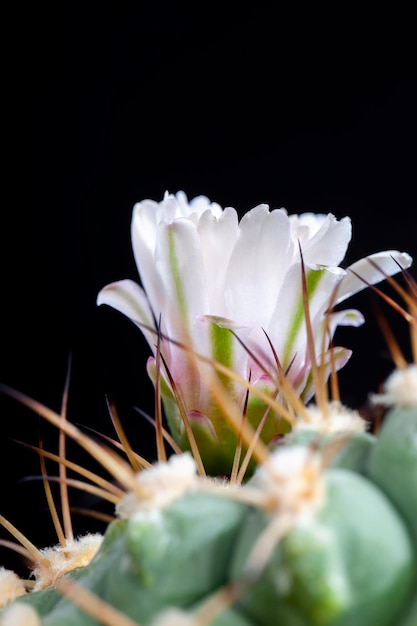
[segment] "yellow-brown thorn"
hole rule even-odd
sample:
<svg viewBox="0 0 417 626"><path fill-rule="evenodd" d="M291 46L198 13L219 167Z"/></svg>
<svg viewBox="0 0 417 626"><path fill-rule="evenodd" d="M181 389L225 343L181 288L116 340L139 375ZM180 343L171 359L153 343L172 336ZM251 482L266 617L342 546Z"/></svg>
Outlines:
<svg viewBox="0 0 417 626"><path fill-rule="evenodd" d="M379 296L388 304L398 313L410 324L417 325L417 318L410 314L405 308L400 305L392 298L374 285L370 283L356 272L350 268L348 269L360 280ZM394 279L390 279L395 283Z"/></svg>
<svg viewBox="0 0 417 626"><path fill-rule="evenodd" d="M193 626L209 626L224 612L231 607L244 596L248 589L248 585L238 581L230 583L224 585L214 592L207 598L193 615Z"/></svg>
<svg viewBox="0 0 417 626"><path fill-rule="evenodd" d="M123 452L125 452L123 445L119 442L110 437L92 428L84 426L83 428L96 435L108 443L109 443L115 448ZM152 463L140 455L135 452L133 452L136 461L139 465L140 469L148 469L152 467Z"/></svg>
<svg viewBox="0 0 417 626"><path fill-rule="evenodd" d="M38 563L48 568L49 561L45 558L40 550L20 531L10 522L4 517L5 516L0 515L0 523L19 543L26 551L26 557L34 563Z"/></svg>
<svg viewBox="0 0 417 626"><path fill-rule="evenodd" d="M61 507L64 529L65 530L64 537L68 540L72 540L74 536L73 532L68 495L68 489L65 483L66 473L66 465L59 463L59 473L61 478L63 479L60 484L60 493ZM67 421L67 411L69 391L71 366L71 354L69 357L67 371L62 398L60 413L63 421ZM66 438L63 430L59 428L59 455L62 459L66 457ZM55 524L58 523L58 516L52 512L51 505L56 510L51 496L49 503L48 501L53 519L55 515L54 524L59 538L58 532L62 533Z"/></svg>
<svg viewBox="0 0 417 626"><path fill-rule="evenodd" d="M161 386L161 336L160 331L161 323L161 319L159 319L157 338L155 362L155 383L154 387L155 397L155 425L157 457L158 461L165 462L167 461L167 456L163 434L162 415Z"/></svg>
<svg viewBox="0 0 417 626"><path fill-rule="evenodd" d="M248 447L244 458L241 464L236 480L239 485L243 482L247 469L251 459L254 454L255 449L261 436L261 433L271 409L267 407L254 433L253 438ZM275 393L278 394L277 390Z"/></svg>
<svg viewBox="0 0 417 626"><path fill-rule="evenodd" d="M32 562L32 558L30 554L26 548L19 543L4 539L0 539L0 546L2 546L13 551L22 556L26 559Z"/></svg>
<svg viewBox="0 0 417 626"><path fill-rule="evenodd" d="M417 284L405 267L404 269L401 265L395 258L391 257L394 262L399 268L403 277L405 280L409 288L409 292L400 285L397 279L394 278L385 272L383 270L373 259L367 258L368 262L383 275L386 281L402 298L405 303L409 306L412 311L414 316L417 316ZM351 270L354 274L362 280L364 280L353 271Z"/></svg>
<svg viewBox="0 0 417 626"><path fill-rule="evenodd" d="M202 459L194 434L191 427L183 401L167 364L162 354L160 355L173 392L183 423L188 439L192 454L196 463L197 469L200 476L206 476L206 473Z"/></svg>
<svg viewBox="0 0 417 626"><path fill-rule="evenodd" d="M377 435L382 424L384 413L384 407L380 404L375 407L374 412L372 416L372 434L376 436ZM382 381L379 386L378 393L382 394L384 390L384 385Z"/></svg>
<svg viewBox="0 0 417 626"><path fill-rule="evenodd" d="M330 362L330 396L332 401L336 402L340 402L340 391L337 370L335 360L335 356L333 348L333 339L329 335Z"/></svg>
<svg viewBox="0 0 417 626"><path fill-rule="evenodd" d="M397 369L405 369L407 366L407 362L403 355L403 354L391 328L387 320L380 307L373 302L372 301L373 313L384 338L392 359Z"/></svg>
<svg viewBox="0 0 417 626"><path fill-rule="evenodd" d="M332 401L336 402L340 402L340 392L334 351L333 347L333 339L330 332L330 321L334 308L339 288L339 283L337 283L332 292L328 308L325 315L322 338L321 353L323 355L322 368L322 375L323 373L322 383L325 387L326 383L325 378L325 371L324 356L326 349L326 336L328 341L330 358L330 396Z"/></svg>
<svg viewBox="0 0 417 626"><path fill-rule="evenodd" d="M310 314L309 298L304 260L300 242L299 243L299 249L301 261L302 294L303 298L305 325L306 323L307 345L311 363L311 370L315 393L316 401L318 406L322 412L323 416L327 416L328 400L326 386L322 384L322 380L320 376L320 369L317 364L315 352L315 346L313 333Z"/></svg>
<svg viewBox="0 0 417 626"><path fill-rule="evenodd" d="M22 545L17 541L12 541L4 539L0 539L0 545L10 550L24 558L27 565L32 565L34 562L34 556L29 552L27 548ZM26 590L30 589L35 585L35 581L29 580L21 579L24 586Z"/></svg>
<svg viewBox="0 0 417 626"><path fill-rule="evenodd" d="M31 450L36 452L43 457L47 458L61 465L62 463L67 468L81 475L85 478L103 489L119 499L124 495L124 491L112 482L107 480L88 469L67 459L63 459L56 454L46 451L42 448L38 448L24 442L16 441L21 445Z"/></svg>
<svg viewBox="0 0 417 626"><path fill-rule="evenodd" d="M81 507L73 506L72 505L71 510L71 514L78 514L83 516L92 518L103 522L107 524L113 522L116 518L115 516L99 511L93 509Z"/></svg>
<svg viewBox="0 0 417 626"><path fill-rule="evenodd" d="M281 392L285 399L288 406L292 408L294 414L289 412L283 405L281 409L282 413L280 414L292 425L294 425L296 420L295 414L299 415L306 421L310 420L304 404L299 395L287 378L287 374L291 367L292 363L291 362L286 373L283 368L277 353L268 334L263 330L268 342L274 357L277 369L277 387Z"/></svg>
<svg viewBox="0 0 417 626"><path fill-rule="evenodd" d="M233 483L237 481L239 468L242 452L242 434L240 429L239 431L236 446L232 467L230 478L230 482ZM249 390L246 390L244 405L242 413L242 425L245 421L246 417L247 407L249 396ZM249 374L249 383L251 378L250 373Z"/></svg>
<svg viewBox="0 0 417 626"><path fill-rule="evenodd" d="M408 273L404 273L408 279L409 290L410 300L413 305L409 304L409 311L412 315L415 321L417 322L417 284ZM410 339L412 355L413 362L417 365L417 323L409 325L410 333Z"/></svg>
<svg viewBox="0 0 417 626"><path fill-rule="evenodd" d="M282 406L267 394L230 368L221 363L194 350L182 342L166 336L161 333L161 337L187 353L195 360L208 364L218 372L231 380L241 385L242 387L250 390L252 394L269 406L271 410L279 414L281 410ZM294 422L294 416L288 413L281 415L292 425ZM144 324L138 323L139 326L151 332L156 333L155 329L150 326ZM236 428L238 433L238 426Z"/></svg>
<svg viewBox="0 0 417 626"><path fill-rule="evenodd" d="M71 478L67 478L63 479L59 476L49 476L43 480L51 482L55 482L61 484L64 479L66 485L68 486L95 496L102 500L107 501L113 504L118 504L121 498L111 493L107 489L103 489L95 485L86 482Z"/></svg>
<svg viewBox="0 0 417 626"><path fill-rule="evenodd" d="M58 541L63 548L65 548L67 541L59 519L56 507L52 494L50 482L47 479L47 475L45 457L40 453L40 460L41 472L43 479L43 483L46 497L53 524L57 535ZM60 470L60 484L61 496L63 492L63 485L65 488L66 493L67 491L67 485L62 482L66 480L65 473L63 476ZM39 443L39 448L42 453L43 447L43 442L41 437ZM61 464L60 466L59 465L61 471Z"/></svg>
<svg viewBox="0 0 417 626"><path fill-rule="evenodd" d="M90 456L100 463L125 489L137 493L140 498L142 494L141 490L135 479L135 473L130 466L118 455L102 445L98 445L95 441L83 434L77 427L63 419L60 415L41 403L29 397L25 394L3 383L0 383L0 391L12 397L35 412L39 414L46 420L59 429L60 428L80 446L88 452Z"/></svg>
<svg viewBox="0 0 417 626"><path fill-rule="evenodd" d="M408 287L408 291L401 286L394 278L386 274L378 265L374 260L367 259L373 266L381 272L386 280L403 299L407 307L407 309L398 304L395 300L373 285L372 285L358 274L352 270L350 270L353 274L368 286L394 310L402 316L409 325L410 333L410 338L413 362L417 365L417 284L415 280L408 271L401 266L396 259L393 259L400 269L403 277ZM392 342L391 333L384 328L384 333L389 340L394 352L398 352ZM399 358L399 363L403 359L402 354ZM393 354L390 349L391 354L394 360Z"/></svg>
<svg viewBox="0 0 417 626"><path fill-rule="evenodd" d="M182 451L169 432L162 426L162 433L164 438L166 442L172 449L175 454L181 454ZM134 407L135 410L151 424L152 424L155 429L156 427L155 419L150 416L139 408L138 407Z"/></svg>
<svg viewBox="0 0 417 626"><path fill-rule="evenodd" d="M206 383L215 402L237 434L241 433L242 440L245 446L249 448L250 444L254 441L255 436L255 432L251 425L246 421L242 423L241 415L241 411L236 403L230 396L224 385L217 376L209 375L207 378ZM258 438L253 452L253 456L258 463L264 463L269 457L269 451L266 445ZM248 387L252 390L252 385Z"/></svg>
<svg viewBox="0 0 417 626"><path fill-rule="evenodd" d="M120 420L114 401L111 397L107 395L106 400L112 422L120 442L121 448L125 453L132 467L135 472L139 472L141 469L141 467L137 457L135 454L125 433Z"/></svg>

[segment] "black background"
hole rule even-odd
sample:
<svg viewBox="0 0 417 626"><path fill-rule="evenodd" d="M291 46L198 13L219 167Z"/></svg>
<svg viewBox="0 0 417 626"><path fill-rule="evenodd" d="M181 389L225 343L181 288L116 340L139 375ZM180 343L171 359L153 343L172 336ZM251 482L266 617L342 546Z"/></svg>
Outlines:
<svg viewBox="0 0 417 626"><path fill-rule="evenodd" d="M417 256L416 180L416 73L413 58L416 52L411 16L389 8L367 15L346 5L335 12L313 4L308 8L293 4L291 11L274 2L241 3L149 2L75 3L18 7L4 18L6 49L3 58L3 196L1 258L2 283L0 379L58 411L70 353L72 358L68 414L71 421L113 434L104 397L111 393L134 448L153 457L152 430L135 411L134 406L153 412L152 390L144 372L148 349L139 332L122 315L94 303L99 289L112 280L137 277L130 246L130 222L133 203L146 198L160 200L165 191L184 190L190 198L202 193L223 205L233 205L241 214L261 202L293 212L314 211L352 216L354 235L346 263L380 249L399 248ZM40 546L55 540L40 483L21 479L40 473L38 456L15 443L14 438L36 445L41 432L49 449L56 450L56 434L38 417L6 396L0 397L1 512ZM364 293L349 301L364 312L368 322L360 329L339 330L336 338L356 352L339 377L344 399L352 407L364 406L369 390L375 390L392 365L382 337L372 318L369 295ZM389 313L404 349L408 350L406 324ZM79 449L70 445L69 456L83 461ZM9 563L11 556L1 547L0 562ZM78 528L95 525L75 517Z"/></svg>

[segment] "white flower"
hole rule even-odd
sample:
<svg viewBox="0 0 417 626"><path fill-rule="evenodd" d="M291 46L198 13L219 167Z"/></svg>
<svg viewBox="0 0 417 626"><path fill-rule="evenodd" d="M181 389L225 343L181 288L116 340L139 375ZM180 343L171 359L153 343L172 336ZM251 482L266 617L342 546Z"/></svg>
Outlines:
<svg viewBox="0 0 417 626"><path fill-rule="evenodd" d="M139 325L155 356L156 334L148 330L161 318L161 330L164 336L185 344L197 352L221 362L246 379L273 392L271 380L231 333L231 328L261 360L268 371L274 371L275 361L265 332L297 392L307 401L314 393L311 378L311 361L307 345L302 289L301 248L306 271L310 313L317 355L330 364L329 337L325 339L325 354L321 355L323 323L334 289L338 287L336 304L367 286L356 274L372 284L384 279L384 274L391 275L412 264L409 255L395 251L380 252L371 256L375 264L363 259L351 266L355 273L340 268L351 238L351 223L348 217L338 220L331 214L288 215L284 209L271 210L263 203L245 214L240 221L234 208L223 209L203 195L189 201L183 191L173 195L166 193L161 203L146 199L134 206L131 231L133 250L142 286L131 280L124 280L108 285L99 293L97 303L113 306ZM208 469L214 463L213 471L227 474L233 457L235 437L216 407L205 383L206 364L191 362L185 350L163 339L161 351L181 396ZM189 447L181 418L173 398L169 381L166 376L162 388L164 407L172 434L183 448ZM332 313L330 328L331 337L339 325L360 325L364 320L357 310L345 310ZM246 418L256 427L265 410L265 405L250 396ZM279 433L279 417L271 414L264 427L262 437L267 443ZM351 352L343 348L333 348L338 368L344 366ZM244 403L245 389L230 383L230 391L242 408ZM148 362L148 373L154 378L154 357Z"/></svg>

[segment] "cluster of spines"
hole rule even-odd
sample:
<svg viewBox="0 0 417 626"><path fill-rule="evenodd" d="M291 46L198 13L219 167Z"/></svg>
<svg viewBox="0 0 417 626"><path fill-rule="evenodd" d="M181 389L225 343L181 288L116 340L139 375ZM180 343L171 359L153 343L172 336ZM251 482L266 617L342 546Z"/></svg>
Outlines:
<svg viewBox="0 0 417 626"><path fill-rule="evenodd" d="M60 462L60 475L63 495L69 480L65 475L65 468L70 466L94 484L98 494L107 498L122 508L128 493L139 502L145 502L147 497L137 478L138 473L149 468L151 464L134 453L125 437L114 407L110 402L111 414L120 440L115 446L124 449L128 462L108 448L93 441L66 420L64 401L61 416L20 393L3 385L3 390L33 409L56 426L60 433L60 455L54 455L39 448L47 495L60 542L58 550L39 551L6 520L0 517L0 522L12 533L34 563L35 580L24 581L26 587L40 589L51 585L94 616L99 623L132 625L132 620L91 591L81 588L77 581L67 577L68 570L80 570L99 548L101 537L97 541L96 550L89 544L90 556L83 556L84 561L74 558L72 533L68 520L68 504L62 508L67 513L65 525L66 533L62 531L50 495L44 462L47 457ZM330 402L321 365L313 362L312 373L315 385L317 406L305 407L295 395L280 366L278 356L274 354L277 367L276 378L281 400L263 393L220 364L211 362L217 371L246 386L248 392L259 394L269 407L289 422L292 432L276 446L280 451L288 441L290 447L308 449L312 458L320 451L321 472L333 463L347 443L357 439L360 444L361 473L365 456L371 452L355 434L367 432L367 426L359 415L343 407L340 402L334 368L330 379L332 396ZM253 487L250 481L242 486L250 457L262 468L268 468L271 461L271 452L245 422L242 412L224 390L216 376L210 382L219 404L239 435L235 459L227 489L227 498L262 511L269 510L271 503L263 491ZM288 532L294 519L294 510L291 514L282 515L274 530L264 531L269 543L260 542L270 548L253 552L258 558L251 561L247 576L221 586L190 614L175 606L155 619L155 624L209 624L225 610L230 612L234 604L239 602L267 565L269 559L263 556L259 561L259 554L270 556L276 543ZM396 374L405 384L393 384L394 376L387 381L385 392L373 400L388 405L401 404L405 393L412 400L405 402L412 405L416 392L416 365L407 365L393 336L380 316L378 320L383 328L396 368ZM69 435L82 446L112 474L121 487L90 473L65 459L64 439ZM408 293L393 278L389 281L405 300L407 308L402 307L374 288L386 300L407 319L410 325L413 356L417 364L417 291L414 281L404 272L409 288ZM156 400L156 428L159 463L167 463L164 441L169 440L175 456L181 453L162 426L160 398ZM200 479L197 490L221 492L224 498L225 485L215 480L206 480L204 469L190 432L190 442ZM305 304L306 325L311 354L314 354L307 300ZM57 554L64 554L68 567L59 566L59 571L54 570ZM20 580L16 585L17 595L23 591ZM11 613L4 612L2 620L10 619ZM82 540L75 540L74 547L82 544ZM245 617L233 616L237 623ZM246 458L240 459L245 446ZM125 621L116 621L122 614Z"/></svg>

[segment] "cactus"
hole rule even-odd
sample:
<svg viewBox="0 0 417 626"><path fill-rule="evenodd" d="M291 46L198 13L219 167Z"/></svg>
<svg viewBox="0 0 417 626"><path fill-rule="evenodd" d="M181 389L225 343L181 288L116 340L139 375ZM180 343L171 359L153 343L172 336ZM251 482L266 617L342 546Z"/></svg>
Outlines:
<svg viewBox="0 0 417 626"><path fill-rule="evenodd" d="M1 389L55 426L62 436L74 439L115 479L110 482L62 456L37 448L59 545L39 550L0 514L0 521L33 563L28 581L0 568L0 622L1 626L347 626L414 626L417 622L417 364L407 364L390 332L385 333L395 366L381 393L370 395L372 403L385 409L378 429L356 411L344 406L339 397L337 372L350 356L345 348L334 348L330 340L338 323L356 324L362 321L357 311L334 312L333 305L366 285L388 300L374 284L388 278L406 304L390 302L410 324L411 346L417 363L417 288L407 269L412 259L394 250L357 262L348 274L336 266L341 252L315 257L314 246L328 233L342 248L349 236L349 222L303 215L291 225L285 213L270 215L264 207L253 212L239 231L231 209L225 215L201 198L196 201L188 224L186 199L167 196L162 207L153 202L139 206L135 212L150 221L154 212L168 211L160 241L155 234L155 250L138 248L139 236L132 227L137 263L148 263L142 277L153 308L149 308L142 289L125 280L102 291L98 304L111 304L133 319L154 349L147 370L155 386L155 428L158 458L152 463L133 452L115 413L111 413L120 441L99 443L56 412L2 383ZM238 309L227 309L222 290L230 279L219 271L219 284L208 284L209 296L196 324L190 322L189 306L196 313L192 292L184 277L188 270L184 250L178 251L178 241L187 241L196 254L196 232L201 238L204 258L219 245L214 236L218 225L232 267L236 264L232 242L249 239L248 223L272 244L277 223L288 235L279 240L290 260L276 292L280 308L296 316L284 323L287 334L280 336L271 324L265 329L252 311L237 318ZM59 462L64 486L67 467L79 473L92 491L114 503L114 517L106 523L103 533L72 538L63 531L48 486L44 458ZM160 295L165 290L177 299L178 312L164 312L163 305L177 306ZM152 264L173 275L163 285ZM409 291L390 276L401 270ZM265 302L273 321L276 302ZM242 288L253 295L257 286L244 284ZM292 246L295 231L299 248Z"/></svg>

